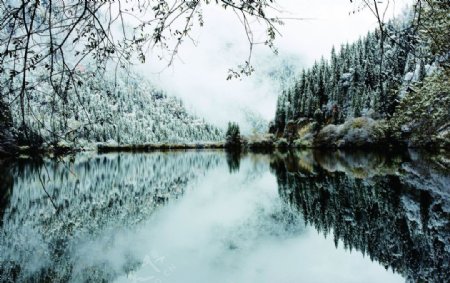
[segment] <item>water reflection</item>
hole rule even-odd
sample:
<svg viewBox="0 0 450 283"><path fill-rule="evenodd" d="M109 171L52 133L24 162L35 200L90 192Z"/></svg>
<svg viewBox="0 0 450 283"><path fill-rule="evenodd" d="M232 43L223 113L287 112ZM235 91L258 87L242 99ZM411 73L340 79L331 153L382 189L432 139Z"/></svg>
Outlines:
<svg viewBox="0 0 450 283"><path fill-rule="evenodd" d="M104 234L131 227L148 218L156 208L170 199L176 198L182 195L187 184L221 162L222 155L210 152L193 152L181 154L171 153L141 154L78 155L74 160L46 160L39 163L22 161L2 171L2 191L6 190L4 203L9 203L2 209L3 221L0 233L0 278L12 281L67 281L82 282L88 280L111 280L118 274L102 263L75 270L77 258L73 256L74 249L81 241ZM131 269L135 261L132 255L128 255L129 259L123 269ZM14 184L14 190L9 188Z"/></svg>
<svg viewBox="0 0 450 283"><path fill-rule="evenodd" d="M240 167L241 153L241 151L237 151L236 150L232 151L227 151L226 154L226 158L230 174L231 173L239 171Z"/></svg>
<svg viewBox="0 0 450 283"><path fill-rule="evenodd" d="M0 281L12 282L47 281L69 282L106 281L129 282L361 282L398 282L405 281L448 282L450 220L450 176L445 168L446 156L426 156L414 153L401 155L365 153L303 151L271 154L236 154L217 151L141 154L111 154L105 155L83 154L64 160L23 161L13 164L0 163L0 215L2 219L0 230Z"/></svg>
<svg viewBox="0 0 450 283"><path fill-rule="evenodd" d="M3 223L3 217L5 210L6 206L8 205L8 201L13 188L13 182L11 174L11 166L8 162L8 160L1 160L0 158L0 228Z"/></svg>
<svg viewBox="0 0 450 283"><path fill-rule="evenodd" d="M438 162L423 160L424 156L413 154L413 160L400 156L360 153L347 153L338 151L329 153L311 152L292 153L275 157L272 163L272 169L276 172L280 193L283 199L298 210L306 222L324 234L333 236L336 247L341 242L346 249L355 249L386 266L392 268L412 282L449 282L450 238L450 175Z"/></svg>

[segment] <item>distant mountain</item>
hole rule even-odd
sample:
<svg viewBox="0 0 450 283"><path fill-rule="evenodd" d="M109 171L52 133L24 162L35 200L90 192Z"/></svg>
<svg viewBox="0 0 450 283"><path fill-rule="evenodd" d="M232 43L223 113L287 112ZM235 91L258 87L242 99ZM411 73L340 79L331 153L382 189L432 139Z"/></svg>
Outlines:
<svg viewBox="0 0 450 283"><path fill-rule="evenodd" d="M272 82L276 86L280 88L286 88L290 86L297 76L301 71L302 62L301 57L289 53L287 54L271 54L268 56L261 56L255 61L255 65L259 67L255 70L255 78L256 82L261 83L268 80Z"/></svg>

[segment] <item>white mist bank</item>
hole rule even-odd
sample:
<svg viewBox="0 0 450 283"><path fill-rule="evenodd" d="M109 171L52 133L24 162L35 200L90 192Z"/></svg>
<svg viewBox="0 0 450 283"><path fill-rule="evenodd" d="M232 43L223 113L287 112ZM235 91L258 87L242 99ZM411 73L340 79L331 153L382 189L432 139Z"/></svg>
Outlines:
<svg viewBox="0 0 450 283"><path fill-rule="evenodd" d="M242 109L260 114L266 121L274 118L276 99L280 92L280 79L271 75L275 73L281 74L286 65L295 72L299 72L303 67L308 67L322 56L328 57L333 45L337 47L347 42L351 42L377 27L377 20L367 8L355 14L351 13L358 7L348 1L323 0L319 1L301 0L278 0L277 7L282 11L279 15L286 22L278 28L281 33L275 43L280 55L274 55L266 46L256 45L251 59L256 70L252 76L226 81L228 70L247 60L248 52L248 42L242 26L234 14L215 5L203 6L205 26L201 28L195 27L192 34L195 43L187 41L182 45L172 66L167 67L167 60L159 61L154 57L145 64L136 66L147 78L172 94L182 98L186 105L201 117L223 128L230 121L239 122L244 130L249 126ZM386 13L386 20L400 13L409 0L391 2ZM264 30L255 30L256 39L264 39Z"/></svg>

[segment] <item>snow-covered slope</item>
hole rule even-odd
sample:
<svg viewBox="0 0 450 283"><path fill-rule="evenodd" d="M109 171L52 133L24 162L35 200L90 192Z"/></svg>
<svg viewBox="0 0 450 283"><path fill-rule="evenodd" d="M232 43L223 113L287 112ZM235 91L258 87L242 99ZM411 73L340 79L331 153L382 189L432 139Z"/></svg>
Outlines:
<svg viewBox="0 0 450 283"><path fill-rule="evenodd" d="M45 78L48 74L42 73L42 78L35 78L36 85L34 91L28 94L28 99L26 105L26 115L27 125L36 133L43 137L44 141L53 144L66 144L78 146L84 146L98 142L105 142L117 144L135 144L165 142L174 143L216 141L222 139L223 135L220 130L188 112L179 99L169 96L149 83L146 79L135 73L121 70L116 74L112 70L102 73L91 71L87 66L77 70L77 75L80 79L76 82L77 88L70 87L65 95L57 95ZM21 121L19 103L12 96L8 98L11 105L15 129L19 128Z"/></svg>

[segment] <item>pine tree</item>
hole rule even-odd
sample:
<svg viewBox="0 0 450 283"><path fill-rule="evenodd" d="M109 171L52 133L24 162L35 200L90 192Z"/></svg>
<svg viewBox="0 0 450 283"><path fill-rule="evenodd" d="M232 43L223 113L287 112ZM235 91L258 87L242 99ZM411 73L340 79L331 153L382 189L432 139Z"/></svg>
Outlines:
<svg viewBox="0 0 450 283"><path fill-rule="evenodd" d="M241 139L240 135L240 131L239 127L237 123L230 122L229 121L228 126L226 133L226 147L230 148L239 147L241 146L241 142L240 139Z"/></svg>
<svg viewBox="0 0 450 283"><path fill-rule="evenodd" d="M420 61L419 70L418 79L419 81L423 81L426 75L425 64L423 59L421 60Z"/></svg>

